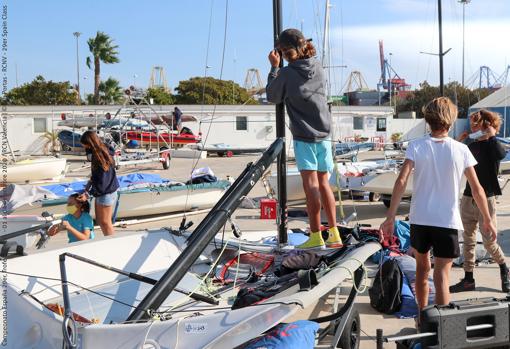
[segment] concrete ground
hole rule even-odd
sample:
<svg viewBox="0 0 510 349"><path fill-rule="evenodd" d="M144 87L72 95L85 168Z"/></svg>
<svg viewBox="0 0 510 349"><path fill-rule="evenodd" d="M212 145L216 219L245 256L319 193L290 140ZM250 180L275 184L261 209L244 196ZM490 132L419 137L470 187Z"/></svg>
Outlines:
<svg viewBox="0 0 510 349"><path fill-rule="evenodd" d="M362 335L360 348L375 348L375 334L377 328L383 328L385 334L396 334L404 328L414 327L413 319L398 319L393 316L383 315L372 309L369 303L368 292L366 291L357 298L356 307L360 314ZM496 264L482 264L476 268L475 275L477 286L476 291L453 295L451 299L462 299L492 296L503 297L500 288L499 270ZM227 174L236 178L242 171L248 162L256 160L258 155L245 155L229 158L211 157L200 160L198 167L209 166L218 177L225 178ZM193 159L173 158L170 169L163 170L161 164L147 164L136 167L121 168L120 174L139 172L148 172L157 173L164 177L180 180L184 180L190 175ZM343 204L346 215L356 210L358 217L359 223L370 224L376 228L380 225L385 217L386 209L381 202L376 202L344 200ZM259 209L238 209L233 217L245 234L249 234L249 230L267 230L276 228L275 221L259 219ZM498 214L499 241L506 255L510 257L510 201L505 192L499 199ZM121 228L117 228L116 234L129 234L130 231L163 227L179 227L182 215L176 217L140 224L131 224ZM323 313L328 304L332 302L332 295L327 295L314 306L304 310L296 318L305 318L309 315L316 316ZM66 234L62 233L50 239L48 247L62 246L66 244ZM307 226L306 218L289 218L289 228L303 228ZM260 181L248 196L252 198L259 198L267 195L263 186ZM453 267L451 275L451 284L456 283L463 275L463 269ZM79 158L69 158L71 165L71 169L77 169L85 163ZM409 211L409 204L402 203L399 210L399 217L403 219ZM363 153L360 157L367 159L379 158L383 155L379 152ZM85 169L70 173L69 176L78 177L85 177L89 170ZM187 216L197 225L205 214ZM369 276L373 277L376 267L367 262ZM304 210L304 205L289 208L289 210ZM347 293L350 285L346 281L343 293ZM103 238L101 232L96 231L97 238ZM387 344L385 348L394 348L394 344Z"/></svg>

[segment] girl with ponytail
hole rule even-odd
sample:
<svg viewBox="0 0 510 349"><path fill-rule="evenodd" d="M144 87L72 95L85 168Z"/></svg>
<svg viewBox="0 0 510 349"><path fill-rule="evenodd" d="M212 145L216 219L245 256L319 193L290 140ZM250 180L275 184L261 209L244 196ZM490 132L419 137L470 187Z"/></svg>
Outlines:
<svg viewBox="0 0 510 349"><path fill-rule="evenodd" d="M89 193L95 197L95 212L96 220L100 226L104 235L112 235L114 232L112 221L113 210L117 199L117 190L119 186L115 170L115 163L113 158L114 150L105 145L94 131L86 131L79 140L86 150L88 159L91 161L91 177L86 187L85 196Z"/></svg>

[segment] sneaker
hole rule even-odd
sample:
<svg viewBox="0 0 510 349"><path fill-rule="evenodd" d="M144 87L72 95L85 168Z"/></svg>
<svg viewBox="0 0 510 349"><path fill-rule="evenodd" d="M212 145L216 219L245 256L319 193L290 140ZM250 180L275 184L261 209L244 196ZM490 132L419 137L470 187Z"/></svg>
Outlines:
<svg viewBox="0 0 510 349"><path fill-rule="evenodd" d="M339 248L343 247L342 239L341 238L337 227L333 227L333 228L328 229L328 237L325 243L328 248Z"/></svg>
<svg viewBox="0 0 510 349"><path fill-rule="evenodd" d="M449 287L450 294L451 293L455 293L469 291L474 291L475 289L475 281L467 281L465 278L461 279L459 283L456 284Z"/></svg>
<svg viewBox="0 0 510 349"><path fill-rule="evenodd" d="M510 291L510 271L508 271L506 272L501 274L502 287L502 291L506 293L509 293Z"/></svg>
<svg viewBox="0 0 510 349"><path fill-rule="evenodd" d="M298 249L302 249L304 250L311 249L324 249L325 245L324 241L320 232L315 232L317 233L311 233L309 239L304 243L295 247Z"/></svg>

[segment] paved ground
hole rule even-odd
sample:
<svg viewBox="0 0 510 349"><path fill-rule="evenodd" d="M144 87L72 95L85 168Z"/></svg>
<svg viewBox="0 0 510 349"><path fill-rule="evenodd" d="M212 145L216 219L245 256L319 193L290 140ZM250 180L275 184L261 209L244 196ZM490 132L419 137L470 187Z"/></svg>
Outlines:
<svg viewBox="0 0 510 349"><path fill-rule="evenodd" d="M407 319L398 319L392 316L382 315L376 312L370 307L367 291L359 296L356 306L361 316L362 341L361 348L375 348L375 333L377 328L383 328L385 333L391 334L399 332L403 328L414 326L414 321ZM475 272L477 284L477 291L454 295L453 299L460 299L491 296L503 297L500 289L499 270L496 264L485 264L479 266ZM376 227L382 222L385 215L386 209L381 202L375 202L344 200L346 216L355 210L358 214L359 223L371 224ZM243 170L247 163L257 159L256 154L229 158L212 157L201 160L199 166L210 166L219 177L230 175L236 177ZM134 172L149 172L158 173L165 177L183 181L191 173L192 160L173 158L170 170L163 170L159 164L152 164L122 169L121 173ZM498 239L506 255L510 257L510 200L504 191L503 197L499 198L498 219L499 235ZM275 229L275 222L268 220L259 220L259 209L241 209L236 211L235 220L246 235L251 230ZM180 216L175 218L133 225L117 229L117 234L128 234L131 230L148 229L169 226L177 227L181 220ZM327 296L315 306L302 312L299 317L304 318L308 314L318 315L324 309L326 304L331 302L332 296ZM66 234L60 234L51 240L48 247L66 245ZM306 219L295 219L289 218L289 228L306 228ZM254 198L265 196L265 190L260 182L249 195ZM455 282L464 275L460 268L453 268L451 282ZM401 204L398 214L403 218L408 212L409 204ZM376 158L382 155L377 152L364 153L364 158ZM72 169L80 167L84 163L76 159L70 163ZM83 177L87 174L87 170L74 172L70 176ZM188 216L197 225L204 215ZM373 276L376 268L368 263L369 275ZM291 210L304 208L301 206L296 208L290 207ZM102 238L99 231L97 237ZM395 345L387 345L388 349ZM349 287L344 287L346 293Z"/></svg>

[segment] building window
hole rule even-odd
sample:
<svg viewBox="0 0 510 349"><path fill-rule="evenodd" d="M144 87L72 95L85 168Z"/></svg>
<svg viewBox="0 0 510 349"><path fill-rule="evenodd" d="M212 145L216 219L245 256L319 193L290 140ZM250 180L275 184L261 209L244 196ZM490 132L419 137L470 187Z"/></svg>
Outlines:
<svg viewBox="0 0 510 349"><path fill-rule="evenodd" d="M356 130L363 130L363 117L353 117L353 129Z"/></svg>
<svg viewBox="0 0 510 349"><path fill-rule="evenodd" d="M247 117L245 116L236 116L236 130L239 131L247 131Z"/></svg>
<svg viewBox="0 0 510 349"><path fill-rule="evenodd" d="M387 122L386 118L377 118L377 131L380 132L385 132L387 129L386 122Z"/></svg>
<svg viewBox="0 0 510 349"><path fill-rule="evenodd" d="M33 132L36 133L43 133L47 132L47 127L46 118L34 118L33 121Z"/></svg>

